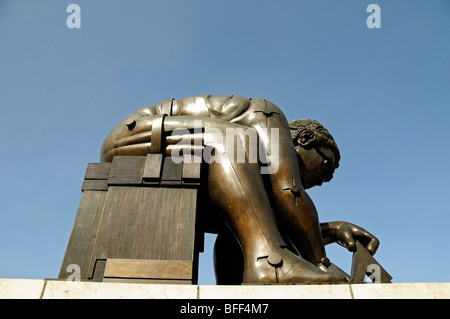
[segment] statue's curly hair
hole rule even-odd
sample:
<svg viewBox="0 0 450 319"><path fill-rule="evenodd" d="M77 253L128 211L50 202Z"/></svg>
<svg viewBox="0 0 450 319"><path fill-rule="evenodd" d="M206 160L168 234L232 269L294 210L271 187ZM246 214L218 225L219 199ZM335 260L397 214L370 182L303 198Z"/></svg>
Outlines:
<svg viewBox="0 0 450 319"><path fill-rule="evenodd" d="M333 137L326 128L324 128L322 124L315 120L307 119L302 119L298 120L294 120L289 123L292 139L295 145L300 145L299 138L304 131L307 130L311 131L314 135L313 147L314 145L326 147L330 149L335 153L336 161L336 169L339 165L340 157L340 153L337 145Z"/></svg>

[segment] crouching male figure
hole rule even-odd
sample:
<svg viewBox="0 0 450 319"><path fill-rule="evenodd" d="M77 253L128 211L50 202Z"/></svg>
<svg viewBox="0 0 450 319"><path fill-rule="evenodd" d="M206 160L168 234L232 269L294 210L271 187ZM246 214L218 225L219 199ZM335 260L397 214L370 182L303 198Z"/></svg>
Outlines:
<svg viewBox="0 0 450 319"><path fill-rule="evenodd" d="M218 283L291 283L344 282L348 280L345 275L329 270L330 262L326 256L324 245L333 242L343 243L349 250L354 249L355 239L365 243L368 250L373 254L378 246L378 239L358 226L343 222L320 223L315 206L305 190L330 180L339 164L340 154L332 136L318 122L309 120L296 120L289 124L281 109L271 102L263 99L251 99L236 95L201 95L177 100L173 99L141 108L117 125L109 134L102 146L101 161L109 162L117 155L144 155L157 152L172 155L180 151L180 141L201 139L200 147L213 146L212 154L215 160L206 161L209 167L207 180L210 200L216 211L220 213L226 226L220 231L216 245L216 262L216 268ZM232 152L223 137L231 129L236 132L254 131L265 154L267 166L261 166L259 161L251 161L245 136L237 141ZM238 160L239 152L233 151L241 146L246 151L246 161ZM181 145L183 150L191 148L195 152L200 145L194 142L189 145Z"/></svg>

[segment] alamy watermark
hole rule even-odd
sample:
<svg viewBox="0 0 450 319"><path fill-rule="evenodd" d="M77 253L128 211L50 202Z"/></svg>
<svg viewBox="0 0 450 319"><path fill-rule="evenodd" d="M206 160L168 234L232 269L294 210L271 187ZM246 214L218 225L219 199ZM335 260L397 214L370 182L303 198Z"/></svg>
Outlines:
<svg viewBox="0 0 450 319"><path fill-rule="evenodd" d="M381 281L381 270L380 265L376 264L369 264L366 269L366 274L371 281L367 281L370 283L380 283Z"/></svg>
<svg viewBox="0 0 450 319"><path fill-rule="evenodd" d="M371 29L378 28L376 29L381 28L381 9L379 5L375 4L371 4L367 7L366 12L368 13L372 13L367 17L366 21L366 26Z"/></svg>
<svg viewBox="0 0 450 319"><path fill-rule="evenodd" d="M81 270L79 265L77 264L71 264L67 266L66 271L66 272L71 273L67 278L67 281L74 281L78 282L81 281Z"/></svg>
<svg viewBox="0 0 450 319"><path fill-rule="evenodd" d="M67 6L66 11L66 12L71 14L66 18L66 24L69 29L73 29L74 28L78 29L81 28L81 9L79 5L75 4L71 4Z"/></svg>
<svg viewBox="0 0 450 319"><path fill-rule="evenodd" d="M76 28L77 29L81 28L81 9L79 5L75 4L71 4L66 7L66 12L71 14L66 18L66 24L68 28L72 29ZM377 4L371 4L367 6L366 12L371 14L367 17L366 22L367 27L371 29L377 28L381 28L381 7Z"/></svg>
<svg viewBox="0 0 450 319"><path fill-rule="evenodd" d="M371 14L366 18L366 24L369 29L377 29L381 28L381 7L377 4L371 4L366 7L366 12ZM81 28L81 9L79 5L75 4L71 4L66 7L66 12L71 14L66 18L66 24L69 29L77 29Z"/></svg>
<svg viewBox="0 0 450 319"><path fill-rule="evenodd" d="M204 126L202 120L195 120L193 132L185 128L179 128L172 131L171 137L179 137L176 145L172 147L170 155L175 163L179 163L183 162L188 163L192 161L198 163L205 162L210 164L215 162L220 163L227 161L234 163L261 163L260 174L272 174L277 172L279 167L279 128L258 128L258 130L252 127L230 127L222 129L215 127ZM202 138L192 138L192 136L200 136L201 134Z"/></svg>

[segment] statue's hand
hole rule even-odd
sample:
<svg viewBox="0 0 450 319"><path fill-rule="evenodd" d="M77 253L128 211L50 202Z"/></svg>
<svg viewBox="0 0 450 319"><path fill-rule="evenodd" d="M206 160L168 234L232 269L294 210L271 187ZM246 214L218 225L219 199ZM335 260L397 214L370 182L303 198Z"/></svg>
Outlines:
<svg viewBox="0 0 450 319"><path fill-rule="evenodd" d="M354 251L356 248L356 241L359 241L368 250L371 255L375 254L378 248L379 244L379 240L373 235L364 229L356 225L346 222L341 222L336 231L336 237L338 244L339 244L345 247L350 251Z"/></svg>

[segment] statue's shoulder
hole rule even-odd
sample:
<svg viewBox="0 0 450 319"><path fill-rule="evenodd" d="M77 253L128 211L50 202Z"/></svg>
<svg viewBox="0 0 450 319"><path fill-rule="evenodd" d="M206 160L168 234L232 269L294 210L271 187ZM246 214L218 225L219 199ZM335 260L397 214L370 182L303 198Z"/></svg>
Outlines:
<svg viewBox="0 0 450 319"><path fill-rule="evenodd" d="M228 121L244 113L250 107L252 99L239 95L209 95L206 100L208 108L212 117L217 118Z"/></svg>
<svg viewBox="0 0 450 319"><path fill-rule="evenodd" d="M171 115L190 115L207 116L223 120L229 121L245 112L250 106L252 99L250 98L239 95L214 95L206 94L204 95L192 96L179 99L172 99ZM154 106L156 113L160 113L164 109L164 105L167 101L163 102L157 103Z"/></svg>
<svg viewBox="0 0 450 319"><path fill-rule="evenodd" d="M267 100L259 98L255 99L250 98L240 95L214 95L206 94L202 95L192 96L179 99L170 99L146 106L136 111L134 115L142 116L155 115L165 113L173 116L188 115L206 116L227 121L233 121L238 118L243 116L247 113L259 112L278 113L282 111L273 103Z"/></svg>

